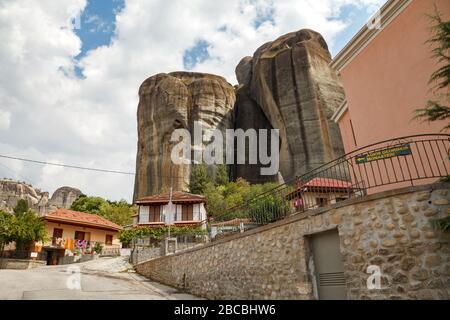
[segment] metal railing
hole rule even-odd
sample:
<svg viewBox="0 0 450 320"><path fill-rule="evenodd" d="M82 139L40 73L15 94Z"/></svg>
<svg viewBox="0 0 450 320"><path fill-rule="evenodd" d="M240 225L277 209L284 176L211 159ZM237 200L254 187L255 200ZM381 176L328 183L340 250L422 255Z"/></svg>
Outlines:
<svg viewBox="0 0 450 320"><path fill-rule="evenodd" d="M450 134L429 134L404 137L384 141L357 149L271 190L255 197L248 201L242 206L232 208L229 213L235 213L239 216L248 216L254 222L263 225L282 219L292 214L328 206L352 198L359 197L392 189L423 184L435 183L443 178L448 178L450 170Z"/></svg>

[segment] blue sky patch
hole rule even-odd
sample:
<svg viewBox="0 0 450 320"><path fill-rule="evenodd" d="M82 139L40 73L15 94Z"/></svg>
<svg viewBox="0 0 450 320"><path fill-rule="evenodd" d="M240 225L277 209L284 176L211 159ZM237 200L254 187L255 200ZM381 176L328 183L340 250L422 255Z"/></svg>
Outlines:
<svg viewBox="0 0 450 320"><path fill-rule="evenodd" d="M188 70L192 70L197 64L202 62L206 60L210 57L208 52L208 48L210 45L207 41L203 40L200 40L196 42L195 46L185 51L183 57L183 64L185 69Z"/></svg>
<svg viewBox="0 0 450 320"><path fill-rule="evenodd" d="M117 13L123 9L125 5L125 0L89 0L85 9L82 13L80 19L80 28L76 28L74 31L80 39L82 43L81 53L74 58L78 61L84 57L88 52L101 46L110 44L114 35L115 29L116 17ZM78 66L75 69L77 76L82 77L82 71Z"/></svg>
<svg viewBox="0 0 450 320"><path fill-rule="evenodd" d="M344 5L341 10L339 16L334 19L345 21L349 25L337 36L331 50L334 57L356 34L369 20L371 16L367 11L367 7L363 7L351 4L347 5Z"/></svg>
<svg viewBox="0 0 450 320"><path fill-rule="evenodd" d="M270 22L273 26L275 23L274 18L274 14L275 12L273 7L269 7L271 8L265 11L258 11L257 13L257 17L253 23L255 29L258 29L260 26L266 22Z"/></svg>

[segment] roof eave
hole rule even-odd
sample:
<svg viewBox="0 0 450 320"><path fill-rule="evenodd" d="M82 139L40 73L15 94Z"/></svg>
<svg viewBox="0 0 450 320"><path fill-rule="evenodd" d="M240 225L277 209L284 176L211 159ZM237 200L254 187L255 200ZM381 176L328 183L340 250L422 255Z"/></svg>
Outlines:
<svg viewBox="0 0 450 320"><path fill-rule="evenodd" d="M88 227L93 227L99 229L115 231L121 231L123 228L119 226L115 227L113 226L109 226L93 223L70 219L65 219L60 217L44 216L43 218L49 222L66 223L70 224L70 223Z"/></svg>

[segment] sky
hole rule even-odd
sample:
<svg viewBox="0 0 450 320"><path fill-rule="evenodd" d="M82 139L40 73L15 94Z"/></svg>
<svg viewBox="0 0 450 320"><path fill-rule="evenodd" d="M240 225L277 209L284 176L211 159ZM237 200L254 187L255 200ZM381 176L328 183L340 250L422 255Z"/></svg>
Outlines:
<svg viewBox="0 0 450 320"><path fill-rule="evenodd" d="M0 155L35 159L41 161L130 172L134 172L136 157L138 88L145 79L155 74L183 70L213 73L223 76L232 84L237 84L234 71L242 57L252 55L259 46L284 34L306 28L320 32L328 43L334 57L383 4L385 0L237 0L222 1L194 0L0 0L0 111ZM4 177L27 182L40 189L51 192L62 186L78 187L86 194L116 200L125 199L131 202L135 176L82 171L46 165L33 164L0 158L0 179Z"/></svg>

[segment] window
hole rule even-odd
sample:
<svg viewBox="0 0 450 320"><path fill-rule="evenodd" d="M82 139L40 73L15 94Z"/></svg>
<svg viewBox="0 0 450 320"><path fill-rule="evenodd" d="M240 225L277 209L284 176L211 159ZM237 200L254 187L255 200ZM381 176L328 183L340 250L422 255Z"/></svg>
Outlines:
<svg viewBox="0 0 450 320"><path fill-rule="evenodd" d="M108 245L112 245L113 241L113 236L111 235L106 235L105 244Z"/></svg>
<svg viewBox="0 0 450 320"><path fill-rule="evenodd" d="M201 208L201 204L194 204L193 209L193 220L198 221L202 220Z"/></svg>
<svg viewBox="0 0 450 320"><path fill-rule="evenodd" d="M318 206L319 207L324 207L328 205L328 199L326 198L316 198L316 203Z"/></svg>
<svg viewBox="0 0 450 320"><path fill-rule="evenodd" d="M138 218L139 223L145 223L149 221L149 207L147 206L140 206L139 211L139 220Z"/></svg>
<svg viewBox="0 0 450 320"><path fill-rule="evenodd" d="M54 227L52 240L52 244L54 247L57 243L57 239L61 239L63 236L63 229L55 228Z"/></svg>
<svg viewBox="0 0 450 320"><path fill-rule="evenodd" d="M63 236L63 229L55 228L54 227L53 234L53 238L62 238Z"/></svg>
<svg viewBox="0 0 450 320"><path fill-rule="evenodd" d="M182 221L182 205L175 205L176 210L175 217L175 221Z"/></svg>
<svg viewBox="0 0 450 320"><path fill-rule="evenodd" d="M79 240L81 241L85 240L85 232L77 231L75 231L75 240Z"/></svg>
<svg viewBox="0 0 450 320"><path fill-rule="evenodd" d="M189 205L182 205L182 221L192 221L193 219L193 205L191 204L187 204Z"/></svg>
<svg viewBox="0 0 450 320"><path fill-rule="evenodd" d="M161 206L150 206L149 209L149 222L161 222Z"/></svg>

